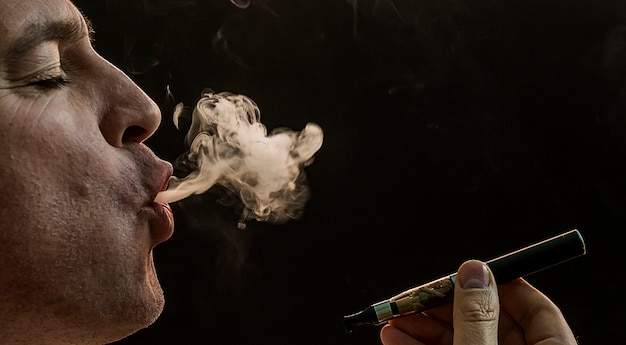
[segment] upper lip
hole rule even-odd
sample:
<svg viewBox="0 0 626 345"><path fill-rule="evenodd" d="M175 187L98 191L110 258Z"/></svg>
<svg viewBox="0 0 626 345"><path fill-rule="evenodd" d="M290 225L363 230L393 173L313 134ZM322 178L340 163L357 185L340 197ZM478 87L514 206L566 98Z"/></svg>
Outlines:
<svg viewBox="0 0 626 345"><path fill-rule="evenodd" d="M151 222L151 230L153 241L153 246L166 240L173 234L173 216L172 211L168 204L162 204L155 202L158 193L166 189L168 185L168 182L173 173L173 168L171 164L162 160L159 167L155 169L154 183L151 198L148 202L148 209L153 210L155 218L151 219L155 222Z"/></svg>
<svg viewBox="0 0 626 345"><path fill-rule="evenodd" d="M136 158L138 166L137 172L142 183L144 200L146 206L151 204L155 201L156 197L159 193L167 188L170 178L173 174L173 168L172 164L157 157L154 152L145 145L142 142L141 144L132 146L129 149Z"/></svg>
<svg viewBox="0 0 626 345"><path fill-rule="evenodd" d="M153 190L150 202L154 201L159 192L166 190L168 186L170 178L173 173L173 168L171 164L164 162L160 168L157 173L156 183Z"/></svg>

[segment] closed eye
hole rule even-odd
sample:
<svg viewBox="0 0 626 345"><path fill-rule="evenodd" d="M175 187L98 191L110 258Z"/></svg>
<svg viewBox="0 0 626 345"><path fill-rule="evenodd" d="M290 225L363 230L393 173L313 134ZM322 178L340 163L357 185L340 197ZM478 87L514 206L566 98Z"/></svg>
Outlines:
<svg viewBox="0 0 626 345"><path fill-rule="evenodd" d="M70 83L70 80L64 75L58 75L56 76L46 77L42 78L32 81L27 84L28 86L32 86L42 91L46 91L50 90L59 89L66 85Z"/></svg>

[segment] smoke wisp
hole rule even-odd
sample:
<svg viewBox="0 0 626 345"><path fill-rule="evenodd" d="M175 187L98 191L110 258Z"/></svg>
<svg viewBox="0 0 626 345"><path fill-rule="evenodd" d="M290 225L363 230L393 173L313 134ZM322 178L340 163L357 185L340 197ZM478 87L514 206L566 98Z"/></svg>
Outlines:
<svg viewBox="0 0 626 345"><path fill-rule="evenodd" d="M309 123L299 132L286 128L276 128L268 134L266 128L260 121L260 111L255 102L248 97L227 92L215 93L208 89L202 95L193 110L191 124L184 140L189 149L181 158L186 165L195 167L193 171L184 177L172 177L167 190L158 194L156 201L163 203L175 202L192 195L204 193L216 184L224 187L239 197L244 206L239 227L244 227L247 219L277 223L283 223L291 219L297 219L301 217L304 205L310 196L310 190L307 184L304 168L313 162L314 155L321 147L323 139L323 131L316 123ZM174 112L173 120L176 127L180 130L179 121L184 108L183 104L178 104Z"/></svg>

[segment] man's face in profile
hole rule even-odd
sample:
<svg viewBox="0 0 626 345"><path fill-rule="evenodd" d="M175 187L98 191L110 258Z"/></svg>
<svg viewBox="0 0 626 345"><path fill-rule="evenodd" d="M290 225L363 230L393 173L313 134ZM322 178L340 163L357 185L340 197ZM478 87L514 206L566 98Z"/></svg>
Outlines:
<svg viewBox="0 0 626 345"><path fill-rule="evenodd" d="M163 307L163 295L153 267L152 248L171 236L173 229L172 213L152 201L171 175L171 164L158 159L142 142L154 132L160 121L160 112L154 103L120 71L107 62L92 49L89 26L79 11L68 0L0 0L0 194L0 338L16 343L43 336L56 344L67 342L100 343L114 341L150 324L158 317Z"/></svg>

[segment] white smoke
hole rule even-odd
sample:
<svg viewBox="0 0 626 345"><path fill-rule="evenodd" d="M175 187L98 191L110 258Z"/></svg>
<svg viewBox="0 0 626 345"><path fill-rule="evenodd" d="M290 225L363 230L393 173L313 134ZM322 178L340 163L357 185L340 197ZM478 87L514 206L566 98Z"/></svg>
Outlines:
<svg viewBox="0 0 626 345"><path fill-rule="evenodd" d="M240 8L244 9L250 6L251 0L231 0L231 3L236 6Z"/></svg>
<svg viewBox="0 0 626 345"><path fill-rule="evenodd" d="M240 226L245 226L243 222L248 219L281 223L300 217L304 206L310 195L303 168L311 164L315 153L321 148L323 137L322 129L315 123L307 123L303 130L298 132L285 128L273 129L269 135L266 128L260 121L260 111L256 104L248 97L225 92L215 94L211 91L205 91L193 111L191 124L185 140L189 150L183 158L197 168L185 177L172 177L167 190L158 194L156 201L163 203L175 202L194 194L202 194L218 183L238 195L244 206ZM183 111L183 104L178 104L174 113L174 123L179 130L179 118Z"/></svg>

